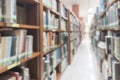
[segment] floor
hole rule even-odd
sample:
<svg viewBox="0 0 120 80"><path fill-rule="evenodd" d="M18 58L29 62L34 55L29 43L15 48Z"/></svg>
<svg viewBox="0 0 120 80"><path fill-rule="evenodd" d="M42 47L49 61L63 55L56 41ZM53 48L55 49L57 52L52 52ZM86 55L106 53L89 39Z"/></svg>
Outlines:
<svg viewBox="0 0 120 80"><path fill-rule="evenodd" d="M86 36L79 47L79 49L76 55L75 56L73 61L71 65L69 66L68 67L65 71L61 78L61 80L103 80L100 72L99 67L97 63L96 58L94 54L94 52L90 44L90 40L88 36Z"/></svg>

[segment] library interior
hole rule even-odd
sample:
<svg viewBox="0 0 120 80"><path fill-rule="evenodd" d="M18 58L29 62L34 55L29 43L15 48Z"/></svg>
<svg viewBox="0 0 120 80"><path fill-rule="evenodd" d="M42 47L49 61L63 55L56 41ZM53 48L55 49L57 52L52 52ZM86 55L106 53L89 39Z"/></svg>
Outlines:
<svg viewBox="0 0 120 80"><path fill-rule="evenodd" d="M120 0L0 0L0 80L120 80L120 65L120 20L119 22L120 16Z"/></svg>

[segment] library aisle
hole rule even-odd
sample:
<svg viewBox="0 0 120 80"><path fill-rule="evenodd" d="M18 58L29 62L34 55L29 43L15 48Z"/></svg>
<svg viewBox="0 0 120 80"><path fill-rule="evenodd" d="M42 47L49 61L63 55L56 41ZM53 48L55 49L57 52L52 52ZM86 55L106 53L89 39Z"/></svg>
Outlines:
<svg viewBox="0 0 120 80"><path fill-rule="evenodd" d="M90 42L90 38L87 36L86 35L82 42L80 46L79 45L79 49L76 55L75 55L74 59L72 63L66 70L63 75L62 74L61 80L103 80L100 72L99 67L97 63L96 56L95 58L94 52L91 46Z"/></svg>

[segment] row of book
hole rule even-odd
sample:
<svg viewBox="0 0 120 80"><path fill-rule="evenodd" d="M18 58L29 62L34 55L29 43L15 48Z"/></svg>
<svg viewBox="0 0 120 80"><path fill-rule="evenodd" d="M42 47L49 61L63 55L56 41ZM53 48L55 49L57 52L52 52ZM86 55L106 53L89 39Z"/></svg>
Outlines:
<svg viewBox="0 0 120 80"><path fill-rule="evenodd" d="M99 0L100 4L99 2L100 8L99 6L100 12L104 12L104 11L108 4L109 5L111 3L113 3L111 2L115 0Z"/></svg>
<svg viewBox="0 0 120 80"><path fill-rule="evenodd" d="M34 13L35 11L34 7L35 9L37 7L32 6L33 8L29 9L31 8L29 8L30 6L22 4L20 4L16 1L18 0L1 0L0 3L0 20L1 22L10 23L15 23L24 24L28 24L27 19L28 17L26 16L30 16L26 14L30 14L25 11L28 10L28 11L31 10L32 11L34 9ZM37 19L35 17L33 18L34 17L30 17L33 19ZM37 15L36 13L35 16Z"/></svg>
<svg viewBox="0 0 120 80"><path fill-rule="evenodd" d="M5 73L0 75L0 80L30 80L30 77L29 68L25 67L16 67L18 68L14 68L14 69L9 71Z"/></svg>
<svg viewBox="0 0 120 80"><path fill-rule="evenodd" d="M17 19L16 12L16 0L1 0L0 3L0 21L5 21L7 23L16 23Z"/></svg>
<svg viewBox="0 0 120 80"><path fill-rule="evenodd" d="M105 28L118 28L119 26L119 18L120 10L120 6L119 8L120 4L119 6L120 1L119 1L115 3L108 9L108 11L106 13L105 17L101 19L100 23L100 27Z"/></svg>
<svg viewBox="0 0 120 80"><path fill-rule="evenodd" d="M59 29L59 18L53 14L49 12L51 11L49 10L44 10L43 12L44 26L45 29L54 30L54 29L57 30Z"/></svg>
<svg viewBox="0 0 120 80"><path fill-rule="evenodd" d="M71 41L80 37L80 32L74 32L70 33L70 39Z"/></svg>
<svg viewBox="0 0 120 80"><path fill-rule="evenodd" d="M64 5L61 4L61 14L63 17L67 17L67 10L64 6Z"/></svg>
<svg viewBox="0 0 120 80"><path fill-rule="evenodd" d="M120 32L119 31L117 32L111 32L111 35L106 36L106 44L107 48L106 46L106 52L107 54L111 54L115 55L115 57L119 59L120 57L120 53L119 55L120 51L120 48L119 50L120 46Z"/></svg>
<svg viewBox="0 0 120 80"><path fill-rule="evenodd" d="M61 37L61 43L64 44L68 42L68 33L66 32L62 32L64 33L60 33Z"/></svg>
<svg viewBox="0 0 120 80"><path fill-rule="evenodd" d="M52 9L56 11L58 10L58 6L57 2L58 4L57 0L43 0L43 4L46 6L47 6Z"/></svg>
<svg viewBox="0 0 120 80"><path fill-rule="evenodd" d="M61 30L62 30L66 31L67 29L67 21L63 19L61 21Z"/></svg>
<svg viewBox="0 0 120 80"><path fill-rule="evenodd" d="M80 29L80 27L72 23L70 25L70 31L79 31Z"/></svg>
<svg viewBox="0 0 120 80"><path fill-rule="evenodd" d="M58 47L59 43L59 35L56 33L49 32L45 32L43 33L44 47L44 52L46 52L53 48L56 48L57 45Z"/></svg>
<svg viewBox="0 0 120 80"><path fill-rule="evenodd" d="M109 55L108 58L108 60L103 60L102 69L102 71L104 75L104 79L107 80L119 80L120 79L119 75L120 71L119 66L120 68L120 62L119 62L111 55Z"/></svg>
<svg viewBox="0 0 120 80"><path fill-rule="evenodd" d="M73 24L79 25L79 19L72 14L70 14L70 22L75 23Z"/></svg>
<svg viewBox="0 0 120 80"><path fill-rule="evenodd" d="M106 24L107 26L105 27L111 27L109 28L116 27L120 27L118 26L119 24L119 18L120 10L120 6L119 8L120 4L119 5L120 1L119 1L115 3L109 8L109 9L106 14Z"/></svg>
<svg viewBox="0 0 120 80"><path fill-rule="evenodd" d="M61 47L62 59L66 58L68 53L68 50L67 43L65 44Z"/></svg>
<svg viewBox="0 0 120 80"><path fill-rule="evenodd" d="M68 57L67 53L68 55L68 50L67 43L65 44L61 47L62 56L61 69L62 74L65 70L68 64Z"/></svg>
<svg viewBox="0 0 120 80"><path fill-rule="evenodd" d="M68 58L67 57L63 59L61 63L61 71L63 74L68 65Z"/></svg>
<svg viewBox="0 0 120 80"><path fill-rule="evenodd" d="M57 49L49 54L45 55L44 58L44 63L43 61L44 65L44 74L45 78L48 77L50 77L50 73L55 70L55 69L61 60L60 55L60 48Z"/></svg>
<svg viewBox="0 0 120 80"><path fill-rule="evenodd" d="M119 5L120 1L116 1L118 2L113 3L112 7L111 5L110 7L106 13L106 14L100 21L99 28L102 28L100 27L105 28L119 28L119 23L120 25L119 21L120 7L120 3Z"/></svg>
<svg viewBox="0 0 120 80"><path fill-rule="evenodd" d="M27 31L26 30L22 30L23 29L19 30L13 30L5 31L1 32L0 45L0 56L1 54L0 59L0 68L2 68L18 62L21 60L32 56L33 52L33 36L31 35L27 35Z"/></svg>

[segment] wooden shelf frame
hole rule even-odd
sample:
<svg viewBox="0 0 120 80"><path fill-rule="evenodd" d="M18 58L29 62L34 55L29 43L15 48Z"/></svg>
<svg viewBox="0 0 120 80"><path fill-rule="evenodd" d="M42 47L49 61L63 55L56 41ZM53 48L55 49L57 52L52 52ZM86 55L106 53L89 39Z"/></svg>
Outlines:
<svg viewBox="0 0 120 80"><path fill-rule="evenodd" d="M56 50L56 49L60 48L60 58L61 60L56 67L57 73L57 75L58 73L60 77L61 75L61 70L62 54L61 47L64 45L60 39L59 42L60 45L59 45L54 48L49 50L50 51L44 52L43 49L44 51L44 46L43 41L44 43L43 37L43 33L46 32L52 32L59 33L59 38L62 39L61 35L60 34L65 32L68 33L68 40L66 44L67 44L68 48L67 47L68 64L72 63L71 62L71 58L70 60L71 54L70 56L71 51L70 40L70 36L71 32L77 33L81 31L70 31L70 16L71 12L75 17L77 20L77 18L74 14L74 13L70 11L70 10L65 7L67 11L67 16L65 17L61 15L60 6L62 3L61 1L57 0L59 2L58 7L59 10L57 11L54 10L45 5L44 5L42 0L17 0L17 3L24 4L29 4L27 5L35 4L40 5L36 7L38 7L37 14L38 12L37 18L38 16L37 23L39 23L35 25L23 24L9 24L2 22L0 22L0 31L2 31L12 29L26 29L32 31L30 30L35 30L37 35L36 34L37 39L39 39L37 43L38 43L39 47L39 51L37 52L34 51L33 55L29 58L21 60L20 63L18 63L14 65L14 63L8 70L8 67L6 67L2 69L0 69L0 74L1 74L11 69L13 69L13 68L25 63L28 63L29 68L30 66L30 71L34 76L35 74L35 79L38 80L44 80L44 70L43 61L43 57L51 52ZM44 29L43 18L43 12L45 9L50 10L51 13L57 16L58 16L60 22L59 23L59 30L50 30ZM66 28L68 29L64 30L61 30L61 19L64 19L65 20L67 24ZM76 25L74 26L80 27L80 25L73 24ZM33 23L30 21L31 23L29 24L34 24L34 20ZM35 71L31 69L34 68L35 68ZM33 14L34 17L34 13L32 13L29 15ZM30 33L33 34L34 36L34 33ZM58 80L61 78L59 77L60 78L56 80ZM65 6L64 3L63 5ZM34 46L35 47L38 45Z"/></svg>
<svg viewBox="0 0 120 80"><path fill-rule="evenodd" d="M106 6L105 10L99 17L99 19L103 18L106 14L106 13L109 9L115 2L119 1L120 0L114 0Z"/></svg>
<svg viewBox="0 0 120 80"><path fill-rule="evenodd" d="M23 59L19 62L13 64L6 67L4 67L1 69L0 70L0 74L5 72L13 68L25 63L28 62L28 61L33 59L39 56L41 54L38 52L34 52L32 56L28 58L24 59Z"/></svg>
<svg viewBox="0 0 120 80"><path fill-rule="evenodd" d="M23 29L40 29L40 27L39 26L35 26L22 24L9 24L2 22L0 22L0 28L10 28Z"/></svg>

